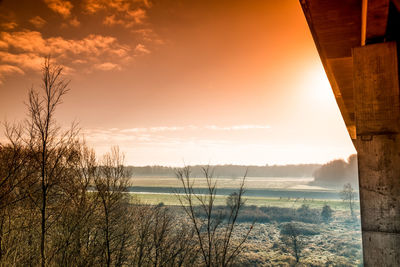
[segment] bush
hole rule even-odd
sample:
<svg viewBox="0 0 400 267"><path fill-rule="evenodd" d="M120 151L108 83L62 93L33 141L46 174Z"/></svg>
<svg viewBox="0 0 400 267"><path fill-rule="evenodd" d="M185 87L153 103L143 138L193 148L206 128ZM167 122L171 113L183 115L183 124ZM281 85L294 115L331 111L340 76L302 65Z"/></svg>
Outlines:
<svg viewBox="0 0 400 267"><path fill-rule="evenodd" d="M307 236L317 235L321 233L320 232L318 228L313 224L302 223L298 222L293 222L289 223L283 223L279 226L281 235L288 235L290 231L294 229L298 235Z"/></svg>
<svg viewBox="0 0 400 267"><path fill-rule="evenodd" d="M332 221L333 213L333 211L329 205L325 204L322 209L321 214L321 216L322 220L326 223L330 223L328 222Z"/></svg>

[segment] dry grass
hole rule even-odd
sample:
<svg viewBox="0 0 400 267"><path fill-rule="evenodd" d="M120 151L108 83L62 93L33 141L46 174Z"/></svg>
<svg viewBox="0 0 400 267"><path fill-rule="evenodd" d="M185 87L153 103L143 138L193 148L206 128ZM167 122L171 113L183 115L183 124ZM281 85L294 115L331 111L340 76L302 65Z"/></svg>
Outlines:
<svg viewBox="0 0 400 267"><path fill-rule="evenodd" d="M361 242L361 231L358 223L346 223L347 213L339 213L331 224L327 225L323 224L319 225L312 224L309 226L319 230L320 234L305 237L306 247L300 260L300 264L295 266L357 266L361 264L362 255ZM279 228L279 223L263 223L261 224L256 224L247 243L238 266L294 266L295 260L280 239ZM245 222L238 227L247 227Z"/></svg>

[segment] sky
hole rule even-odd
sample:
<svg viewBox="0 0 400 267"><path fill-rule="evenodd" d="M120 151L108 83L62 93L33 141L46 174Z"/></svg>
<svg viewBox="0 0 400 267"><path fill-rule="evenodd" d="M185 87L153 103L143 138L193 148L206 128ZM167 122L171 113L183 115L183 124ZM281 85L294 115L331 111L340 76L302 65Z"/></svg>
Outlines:
<svg viewBox="0 0 400 267"><path fill-rule="evenodd" d="M40 88L40 73L44 56L51 55L54 64L62 65L65 79L70 80L69 90L56 114L59 124L66 128L74 121L78 122L85 140L100 154L107 152L111 146L118 145L125 154L127 165L162 165L177 166L197 164L243 164L250 165L314 163L324 163L337 158L346 158L355 151L341 117L298 0L246 0L205 0L201 1L185 0L2 0L0 4L0 121L16 122L26 117L25 103L29 88Z"/></svg>

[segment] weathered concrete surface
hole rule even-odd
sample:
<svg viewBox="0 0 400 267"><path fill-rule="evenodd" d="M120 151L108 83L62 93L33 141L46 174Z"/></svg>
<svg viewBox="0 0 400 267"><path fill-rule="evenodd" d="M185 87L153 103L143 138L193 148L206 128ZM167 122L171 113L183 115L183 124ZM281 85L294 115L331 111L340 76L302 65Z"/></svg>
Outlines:
<svg viewBox="0 0 400 267"><path fill-rule="evenodd" d="M356 143L358 155L359 169L360 203L362 226L362 231L364 258L365 266L400 266L400 134L392 135L376 135L366 138L361 138L357 139Z"/></svg>
<svg viewBox="0 0 400 267"><path fill-rule="evenodd" d="M355 115L357 138L354 142L358 153L360 197L364 258L364 266L400 266L400 118L400 98L397 47L395 42L358 47L353 49L353 62Z"/></svg>
<svg viewBox="0 0 400 267"><path fill-rule="evenodd" d="M384 233L380 232L376 233L372 232L363 232L362 237L363 237L364 255L364 266L383 267L396 267L400 266L399 250L400 240L399 235L395 236L390 233ZM375 252L370 253L371 249Z"/></svg>
<svg viewBox="0 0 400 267"><path fill-rule="evenodd" d="M400 108L398 71L397 60L397 48L395 42L388 42L353 48L353 81L356 121L356 128L357 136L363 136L373 134L400 133Z"/></svg>

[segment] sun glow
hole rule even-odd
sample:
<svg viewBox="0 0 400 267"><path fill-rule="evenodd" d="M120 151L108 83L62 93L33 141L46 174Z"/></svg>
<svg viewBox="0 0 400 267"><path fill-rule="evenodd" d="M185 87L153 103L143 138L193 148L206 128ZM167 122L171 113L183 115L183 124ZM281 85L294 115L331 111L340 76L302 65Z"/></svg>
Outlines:
<svg viewBox="0 0 400 267"><path fill-rule="evenodd" d="M322 68L314 68L307 73L306 74L305 79L306 85L308 88L307 98L308 97L313 100L323 104L330 103L334 103L334 95L332 89L325 73Z"/></svg>

